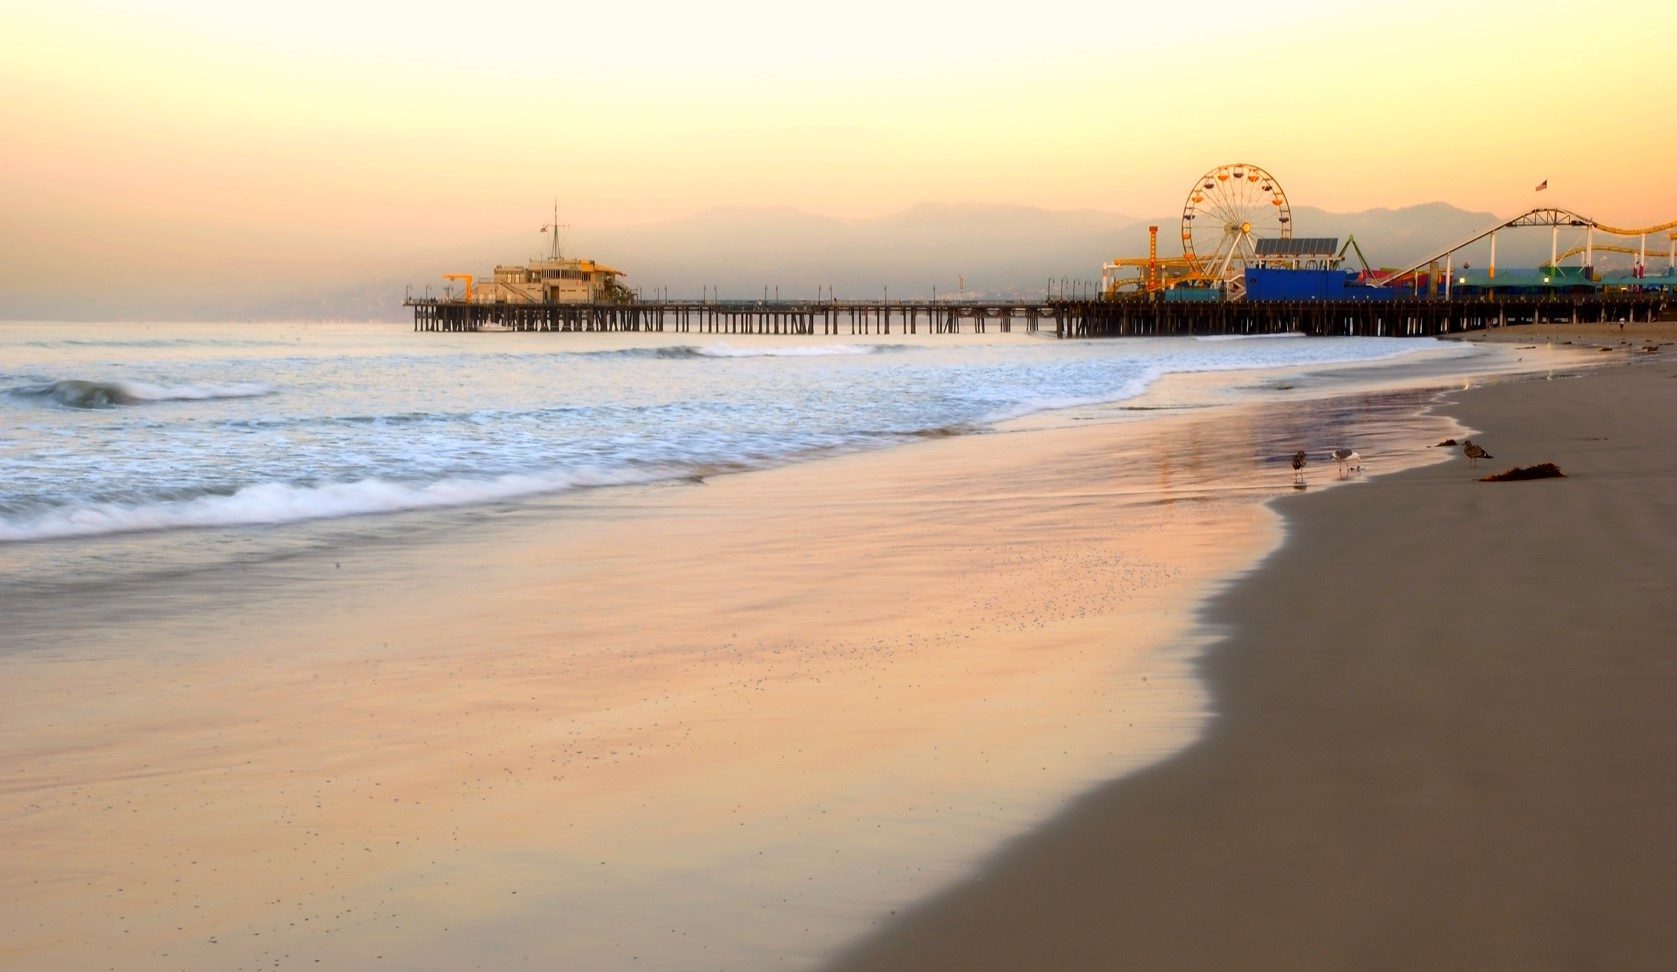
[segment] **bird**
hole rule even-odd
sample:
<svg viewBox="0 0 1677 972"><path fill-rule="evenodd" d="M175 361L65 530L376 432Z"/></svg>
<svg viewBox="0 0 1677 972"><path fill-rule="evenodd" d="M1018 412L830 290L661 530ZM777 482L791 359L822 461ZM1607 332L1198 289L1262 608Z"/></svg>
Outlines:
<svg viewBox="0 0 1677 972"><path fill-rule="evenodd" d="M1355 450L1340 448L1332 450L1332 456L1343 473L1347 467L1357 470L1361 470L1361 457Z"/></svg>
<svg viewBox="0 0 1677 972"><path fill-rule="evenodd" d="M1305 450L1299 450L1292 456L1292 467L1295 472L1295 477L1301 479L1303 475L1303 470L1308 463L1308 458Z"/></svg>
<svg viewBox="0 0 1677 972"><path fill-rule="evenodd" d="M1469 461L1470 466L1475 465L1478 460L1484 458L1495 458L1483 448L1470 439L1463 442L1463 451Z"/></svg>

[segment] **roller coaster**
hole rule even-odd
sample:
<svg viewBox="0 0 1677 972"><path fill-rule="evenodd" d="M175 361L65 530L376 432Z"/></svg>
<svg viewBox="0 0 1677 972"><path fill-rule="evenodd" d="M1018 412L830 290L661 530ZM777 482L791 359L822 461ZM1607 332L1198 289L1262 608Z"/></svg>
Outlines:
<svg viewBox="0 0 1677 972"><path fill-rule="evenodd" d="M1593 252L1598 253L1604 252L1617 254L1637 256L1645 265L1646 252L1645 248L1635 248L1613 244L1599 244L1593 246ZM1575 245L1565 250L1561 251L1555 259L1550 262L1552 266L1576 256L1590 254L1592 247L1581 245ZM1677 230L1669 234L1669 239L1677 242Z"/></svg>
<svg viewBox="0 0 1677 972"><path fill-rule="evenodd" d="M1592 266L1597 251L1637 254L1639 266L1647 266L1647 236L1666 233L1669 243L1667 258L1668 267L1677 267L1677 220L1641 228L1627 228L1612 226L1568 210L1553 208L1535 208L1490 227L1393 273L1382 275L1381 285L1399 285L1442 260L1449 267L1456 252L1483 240L1490 241L1490 274L1494 279L1496 263L1496 233L1508 229L1545 226L1551 228L1551 257L1548 266L1559 266L1559 260L1582 254L1584 266ZM1587 242L1581 246L1569 248L1564 254L1558 251L1559 232L1564 227L1583 229L1587 235ZM1614 244L1597 246L1593 240L1597 232L1619 238L1641 238L1637 249Z"/></svg>

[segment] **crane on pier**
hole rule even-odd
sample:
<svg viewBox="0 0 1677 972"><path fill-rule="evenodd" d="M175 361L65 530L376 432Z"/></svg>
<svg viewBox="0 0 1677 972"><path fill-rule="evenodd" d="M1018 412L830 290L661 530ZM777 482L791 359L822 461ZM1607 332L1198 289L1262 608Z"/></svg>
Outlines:
<svg viewBox="0 0 1677 972"><path fill-rule="evenodd" d="M474 276L471 274L443 274L443 279L450 280L464 280L464 301L469 304L473 302L474 296Z"/></svg>

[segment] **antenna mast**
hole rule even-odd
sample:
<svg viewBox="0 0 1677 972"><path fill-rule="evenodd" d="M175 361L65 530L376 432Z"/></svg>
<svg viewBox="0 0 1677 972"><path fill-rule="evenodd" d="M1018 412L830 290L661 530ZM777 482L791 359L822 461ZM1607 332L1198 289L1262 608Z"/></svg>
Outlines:
<svg viewBox="0 0 1677 972"><path fill-rule="evenodd" d="M550 252L549 259L556 262L561 259L561 253L559 239L559 231L563 228L567 228L568 224L558 224L558 217L557 198L554 199L553 222L543 227L543 232L550 232L552 236L550 246Z"/></svg>

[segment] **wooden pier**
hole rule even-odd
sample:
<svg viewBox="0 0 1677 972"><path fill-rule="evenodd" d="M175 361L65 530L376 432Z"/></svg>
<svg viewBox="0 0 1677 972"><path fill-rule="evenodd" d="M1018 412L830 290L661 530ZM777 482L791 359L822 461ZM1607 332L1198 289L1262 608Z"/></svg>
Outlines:
<svg viewBox="0 0 1677 972"><path fill-rule="evenodd" d="M1255 335L1297 332L1319 336L1438 336L1526 322L1643 322L1669 317L1674 311L1670 294L1626 293L1579 296L1367 301L1177 302L1146 298L1033 301L642 301L622 303L527 304L469 302L461 299L409 299L415 331L636 332L723 335L859 335L1051 332L1062 338L1211 335Z"/></svg>

